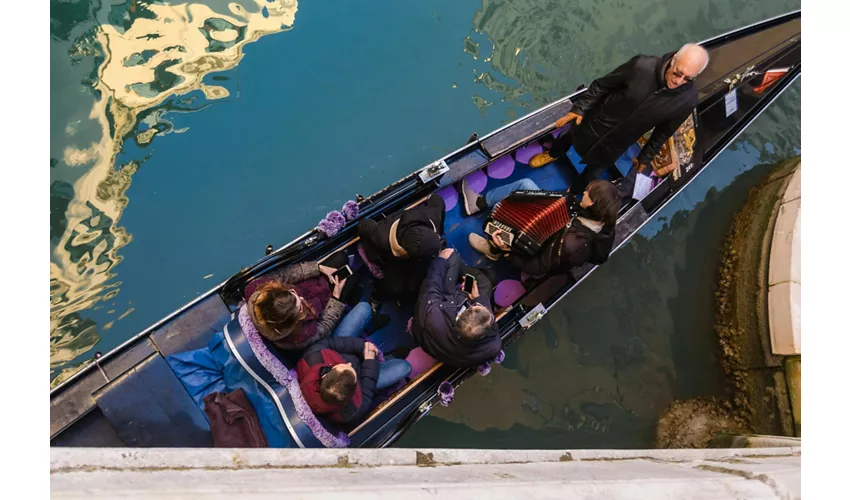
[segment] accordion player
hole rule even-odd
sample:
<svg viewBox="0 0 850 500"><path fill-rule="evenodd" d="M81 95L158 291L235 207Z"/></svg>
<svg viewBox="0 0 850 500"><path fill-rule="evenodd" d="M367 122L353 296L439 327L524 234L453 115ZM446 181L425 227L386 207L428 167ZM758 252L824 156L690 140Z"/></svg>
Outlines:
<svg viewBox="0 0 850 500"><path fill-rule="evenodd" d="M518 190L496 204L485 223L485 232L492 237L499 229L503 232L499 235L503 242L512 248L529 255L536 254L549 238L569 225L571 219L570 208L567 198L563 192Z"/></svg>

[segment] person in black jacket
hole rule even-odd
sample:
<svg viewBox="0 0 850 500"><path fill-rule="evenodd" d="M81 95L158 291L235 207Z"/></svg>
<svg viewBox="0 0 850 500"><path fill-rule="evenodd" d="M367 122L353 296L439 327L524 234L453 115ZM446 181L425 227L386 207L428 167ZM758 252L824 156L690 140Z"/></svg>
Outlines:
<svg viewBox="0 0 850 500"><path fill-rule="evenodd" d="M492 284L481 270L466 267L452 248L446 248L431 262L416 305L411 332L424 351L432 357L450 366L458 368L473 367L494 359L502 348L502 341L496 330L491 302ZM472 292L468 295L460 289L458 281L461 273L472 275L475 279Z"/></svg>
<svg viewBox="0 0 850 500"><path fill-rule="evenodd" d="M636 174L644 171L665 142L687 118L698 103L698 93L693 81L707 66L709 59L708 52L697 44L686 44L677 53L668 53L661 57L640 55L634 57L608 74L592 82L589 88L576 99L570 112L556 122L555 127L560 128L571 122L575 122L569 133L561 134L554 142L550 151L538 154L530 160L530 166L537 168L564 156L571 144L587 166L570 188L573 193L582 193L588 182L599 177L641 136L654 127L652 135L634 161L634 166L621 185L623 198L631 196Z"/></svg>
<svg viewBox="0 0 850 500"><path fill-rule="evenodd" d="M375 277L381 279L379 290L382 295L396 299L409 296L415 296L424 277L428 264L440 251L442 244L441 237L445 213L445 203L440 195L432 195L423 203L409 209L395 212L379 223L369 219L359 222L358 233L363 252L361 253Z"/></svg>
<svg viewBox="0 0 850 500"><path fill-rule="evenodd" d="M554 273L565 273L588 262L598 265L606 262L613 247L615 226L620 206L620 197L616 187L608 181L596 180L590 183L579 202L572 193L566 193L567 201L571 216L569 225L548 239L538 252L533 255L515 252L500 239L498 231L488 239L474 233L469 234L469 244L494 262L506 256L509 262L532 276ZM531 179L522 179L517 182L493 189L482 197L467 189L463 191L464 203L473 213L494 205L516 190L540 190Z"/></svg>

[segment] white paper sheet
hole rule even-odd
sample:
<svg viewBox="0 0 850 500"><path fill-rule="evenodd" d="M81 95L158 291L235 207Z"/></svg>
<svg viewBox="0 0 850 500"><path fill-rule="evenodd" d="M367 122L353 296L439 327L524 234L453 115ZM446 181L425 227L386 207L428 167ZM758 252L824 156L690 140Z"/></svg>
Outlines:
<svg viewBox="0 0 850 500"><path fill-rule="evenodd" d="M646 197L651 190L652 186L652 181L650 177L643 174L637 174L635 179L635 183L632 198L639 201Z"/></svg>
<svg viewBox="0 0 850 500"><path fill-rule="evenodd" d="M734 89L725 95L725 101L726 117L730 116L738 110L737 101L737 93L736 89Z"/></svg>

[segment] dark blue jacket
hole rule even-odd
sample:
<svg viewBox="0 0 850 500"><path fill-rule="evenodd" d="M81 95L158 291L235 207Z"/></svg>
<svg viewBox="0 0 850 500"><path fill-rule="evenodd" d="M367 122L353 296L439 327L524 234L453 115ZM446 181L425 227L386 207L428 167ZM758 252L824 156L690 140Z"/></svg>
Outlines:
<svg viewBox="0 0 850 500"><path fill-rule="evenodd" d="M463 340L453 331L457 315L468 297L458 286L462 265L458 253L453 253L448 260L438 257L431 262L416 305L412 327L412 334L426 353L447 365L459 368L472 367L494 359L502 348L502 341L495 328L477 340L471 341ZM478 303L485 306L492 312L491 298L492 294L492 286L484 274L474 270L470 270L477 280L479 297L469 303Z"/></svg>

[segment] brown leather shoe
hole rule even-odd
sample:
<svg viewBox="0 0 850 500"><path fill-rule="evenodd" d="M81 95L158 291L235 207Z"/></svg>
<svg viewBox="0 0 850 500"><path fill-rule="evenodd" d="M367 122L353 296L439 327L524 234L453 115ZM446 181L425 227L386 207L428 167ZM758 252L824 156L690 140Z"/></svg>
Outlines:
<svg viewBox="0 0 850 500"><path fill-rule="evenodd" d="M546 165L555 161L557 158L550 155L548 151L543 152L538 154L531 158L529 165L532 168L538 168Z"/></svg>

